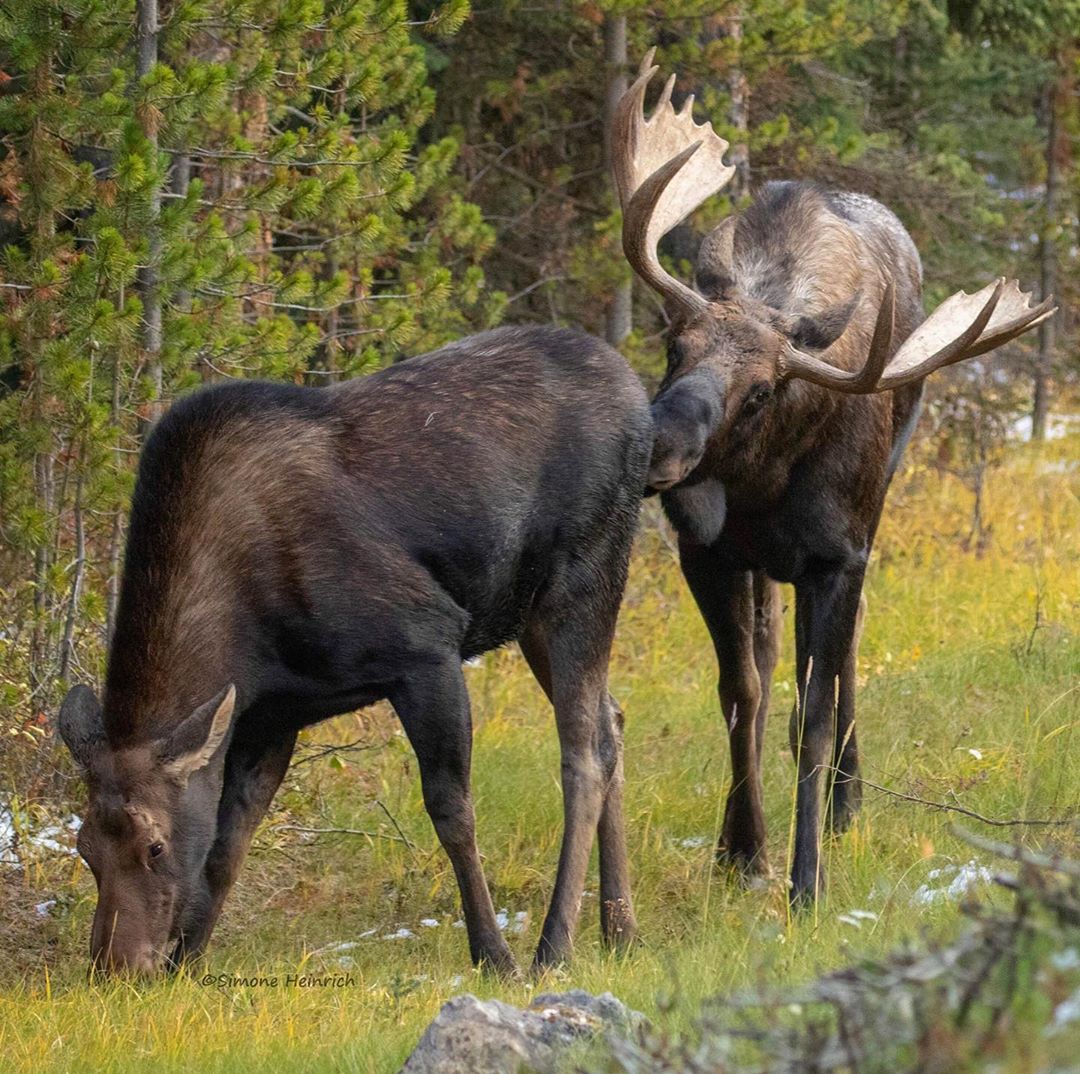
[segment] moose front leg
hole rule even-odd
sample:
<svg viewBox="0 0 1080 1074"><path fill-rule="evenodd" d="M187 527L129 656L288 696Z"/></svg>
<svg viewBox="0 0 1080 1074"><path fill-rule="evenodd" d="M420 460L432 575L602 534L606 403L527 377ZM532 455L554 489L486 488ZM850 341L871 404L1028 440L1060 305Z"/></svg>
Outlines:
<svg viewBox="0 0 1080 1074"><path fill-rule="evenodd" d="M864 568L861 564L855 568L809 575L796 582L796 659L799 701L790 721L791 748L797 764L796 826L791 895L793 905L811 903L825 883L820 860L821 820L821 771L828 765L836 739L835 717L838 683L851 653L856 627Z"/></svg>
<svg viewBox="0 0 1080 1074"><path fill-rule="evenodd" d="M257 739L236 737L231 743L226 756L224 778L217 819L217 833L203 871L201 891L193 898L176 947L170 960L174 967L197 957L204 949L220 915L224 902L238 875L256 829L266 812L289 766L297 735L294 730L280 735Z"/></svg>
<svg viewBox="0 0 1080 1074"><path fill-rule="evenodd" d="M763 692L755 651L755 599L753 575L748 571L734 571L724 566L715 554L699 545L681 539L679 547L682 570L710 632L719 665L719 698L729 735L732 771L723 827L717 851L718 859L734 861L748 874L767 873L766 828L762 800L759 731L764 729ZM775 657L761 652L763 666L769 668ZM769 631L773 629L770 612Z"/></svg>
<svg viewBox="0 0 1080 1074"><path fill-rule="evenodd" d="M861 803L861 783L858 777L859 767L855 718L855 696L857 684L857 664L859 645L866 612L866 598L864 592L860 599L855 632L839 680L837 716L832 768L826 783L827 820L833 832L842 832L849 826Z"/></svg>
<svg viewBox="0 0 1080 1074"><path fill-rule="evenodd" d="M458 653L437 657L415 668L390 694L390 699L415 752L419 764L424 804L440 841L451 862L459 887L472 961L503 975L512 975L517 969L514 958L499 928L484 875L475 836L475 817L470 788L471 741L472 737L470 704Z"/></svg>

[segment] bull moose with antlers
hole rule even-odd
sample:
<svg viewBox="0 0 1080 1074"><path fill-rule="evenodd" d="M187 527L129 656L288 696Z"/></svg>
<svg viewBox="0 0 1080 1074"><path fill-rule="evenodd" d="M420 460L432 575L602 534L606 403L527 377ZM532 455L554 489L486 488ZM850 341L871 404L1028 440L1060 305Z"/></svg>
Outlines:
<svg viewBox="0 0 1080 1074"><path fill-rule="evenodd" d="M821 772L827 771L831 827L840 831L850 820L859 802L854 696L864 574L888 485L918 418L924 378L934 370L991 351L1053 315L1051 298L1032 308L1015 282L1000 280L971 295L959 291L923 320L920 257L909 235L893 213L869 197L793 182L767 184L745 212L727 218L704 239L696 262L696 290L675 279L661 266L657 251L659 239L729 181L735 169L722 163L728 142L692 118L692 96L677 113L670 101L675 79L670 77L650 118L643 113L646 88L656 72L650 52L616 110L611 159L623 212L623 250L636 274L662 297L671 324L667 371L652 405L656 438L648 478L678 532L681 567L711 633L720 669L719 694L730 737L732 776L718 854L757 874L767 869L761 778L762 741L772 675L779 651L780 607L776 582L794 583L796 599L796 661L799 697L789 731L798 770L797 813L791 896L794 903L811 901L820 889Z"/></svg>

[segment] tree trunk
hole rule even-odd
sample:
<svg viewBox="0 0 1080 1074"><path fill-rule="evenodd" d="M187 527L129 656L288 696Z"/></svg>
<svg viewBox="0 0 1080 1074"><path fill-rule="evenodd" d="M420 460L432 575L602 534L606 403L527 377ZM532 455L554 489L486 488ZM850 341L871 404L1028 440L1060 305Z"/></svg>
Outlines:
<svg viewBox="0 0 1080 1074"><path fill-rule="evenodd" d="M614 114L617 103L628 87L627 23L626 16L610 14L605 19L603 32L605 61L607 72L607 90L605 99L604 130L605 163L610 177L613 147L611 143ZM620 346L632 329L632 278L628 277L616 286L605 315L605 339L612 346Z"/></svg>
<svg viewBox="0 0 1080 1074"><path fill-rule="evenodd" d="M1061 185L1061 154L1057 143L1059 135L1058 105L1065 78L1064 65L1058 62L1054 78L1047 86L1043 106L1047 123L1047 184L1042 203L1042 227L1039 234L1039 290L1043 298L1057 291L1057 206L1058 190ZM1035 402L1031 412L1031 440L1047 440L1047 420L1050 414L1050 379L1053 368L1057 329L1056 316L1044 321L1039 326L1039 351L1035 366Z"/></svg>
<svg viewBox="0 0 1080 1074"><path fill-rule="evenodd" d="M143 320L142 343L146 364L146 374L150 387L150 401L144 426L148 427L160 414L163 383L161 359L162 339L162 307L160 289L160 267L162 255L162 241L160 221L162 199L160 182L155 182L150 195L147 218L148 251L146 264L139 273L138 288L143 305ZM141 80L151 73L158 59L158 0L136 0L136 77ZM151 108L138 109L139 126L156 156L158 148L158 119Z"/></svg>
<svg viewBox="0 0 1080 1074"><path fill-rule="evenodd" d="M748 142L750 89L747 77L737 62L728 73L727 79L730 101L728 120L738 133L727 154L727 162L736 169L726 191L735 206L750 193L750 166ZM743 34L742 10L736 10L736 14L720 19L720 35L734 42L736 54L740 51Z"/></svg>
<svg viewBox="0 0 1080 1074"><path fill-rule="evenodd" d="M1040 292L1043 298L1058 291L1057 252L1056 248L1058 203L1061 184L1061 168L1062 152L1068 152L1068 147L1059 145L1062 133L1059 112L1062 99L1067 89L1065 68L1059 57L1054 80L1047 85L1044 105L1047 136L1046 147L1046 162L1047 170L1039 244ZM1057 314L1039 325L1039 345L1034 374L1034 397L1032 417L1032 440L1041 441L1046 437L1050 398L1050 384L1056 347L1057 319Z"/></svg>
<svg viewBox="0 0 1080 1074"><path fill-rule="evenodd" d="M55 332L54 309L43 300L34 303L26 328L25 347L32 370L30 419L34 427L42 430L42 442L35 452L33 468L35 502L52 527L57 525L54 507L55 489L55 434L46 416L48 411L44 367L46 342ZM48 582L52 563L51 542L46 534L38 539L34 556L33 618L29 657L29 682L34 695L48 686L50 677L50 652L48 622L49 603ZM50 137L40 113L34 122L28 143L26 179L33 189L47 190L50 163L46 147ZM56 228L55 214L47 204L37 201L30 229L30 260L37 268L52 254ZM38 103L49 95L53 77L53 57L50 53L42 57L33 75L31 92Z"/></svg>

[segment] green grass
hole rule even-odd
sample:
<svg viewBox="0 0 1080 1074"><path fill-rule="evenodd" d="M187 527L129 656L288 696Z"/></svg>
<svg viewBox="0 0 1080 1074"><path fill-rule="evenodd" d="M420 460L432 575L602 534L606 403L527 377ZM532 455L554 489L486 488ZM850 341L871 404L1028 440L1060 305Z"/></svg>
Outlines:
<svg viewBox="0 0 1080 1074"><path fill-rule="evenodd" d="M333 970L340 955L318 950L338 941L356 941L348 985L331 989L201 984L198 977L145 986L86 984L84 955L95 892L88 872L75 861L46 860L20 878L0 879L6 933L0 944L0 1069L7 1071L244 1071L268 1062L279 1071L395 1071L443 1000L460 989L525 1003L537 985L488 981L470 970L453 877L423 812L413 756L390 714L380 708L313 730L308 743L364 739L378 748L317 759L292 770L229 904L204 968L212 974L267 975ZM866 779L901 792L1000 818L1076 817L1080 803L1080 472L1080 441L1072 439L1042 450L1019 449L990 480L985 511L994 530L983 556L963 550L971 497L954 479L913 466L893 488L868 580L869 614L860 663L859 731ZM746 986L793 982L927 931L948 935L960 920L955 903L913 904L912 894L936 866L979 857L949 832L955 817L869 789L856 827L825 846L828 894L814 911L791 920L781 882L753 891L711 864L728 768L726 738L717 708L712 648L654 514L646 513L619 631L611 682L626 711L627 816L641 944L621 961L600 949L593 872L573 964L541 986L609 990L676 1032L690 1024L701 998ZM535 943L554 872L561 821L557 749L551 714L516 650L506 650L468 670L476 724L474 779L480 838L496 906L528 913L525 931L511 939L523 964ZM776 677L765 755L766 804L773 864L783 868L788 854L793 778L786 726L794 695L790 611L784 656ZM1011 828L1027 842L1076 849L1076 828ZM272 829L283 823L362 829L378 836L304 836ZM50 896L61 899L54 917L39 921L32 905ZM879 915L857 928L840 917L854 908ZM415 939L380 939L402 926L415 931ZM415 846L396 841L389 813Z"/></svg>

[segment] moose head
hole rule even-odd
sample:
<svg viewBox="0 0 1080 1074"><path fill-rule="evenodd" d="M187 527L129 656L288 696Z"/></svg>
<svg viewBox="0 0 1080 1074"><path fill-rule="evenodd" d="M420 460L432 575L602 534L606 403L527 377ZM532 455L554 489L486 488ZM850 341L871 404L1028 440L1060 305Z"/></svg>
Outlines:
<svg viewBox="0 0 1080 1074"><path fill-rule="evenodd" d="M883 393L920 380L935 370L990 351L1034 326L1054 313L1052 298L1033 308L1015 282L1000 279L971 295L959 291L940 305L896 350L894 346L894 280L887 276L879 282L880 297L871 339L854 338L848 326L861 301L879 300L857 288L834 305L812 316L792 316L743 292L732 268L736 218L728 218L706 238L699 260L697 291L673 277L661 266L656 247L663 236L729 181L735 169L722 161L729 144L706 123L694 123L691 96L677 113L670 100L676 76L671 75L650 118L643 113L646 88L657 71L648 52L638 78L618 103L613 126L612 164L623 213L623 251L636 274L662 298L671 326L667 373L652 404L656 438L648 480L651 489L664 490L681 483L695 470L711 445L754 433L780 384L800 380L847 394ZM850 270L839 250L825 272L843 278Z"/></svg>
<svg viewBox="0 0 1080 1074"><path fill-rule="evenodd" d="M58 719L59 732L87 780L89 804L77 841L78 851L90 868L98 886L98 901L91 934L91 962L100 971L151 974L170 963L187 924L205 915L204 866L214 840L223 775L223 745L230 732L236 701L236 689L230 684L218 696L195 709L162 739L116 747L109 742L100 704L90 688L76 685L65 697Z"/></svg>

